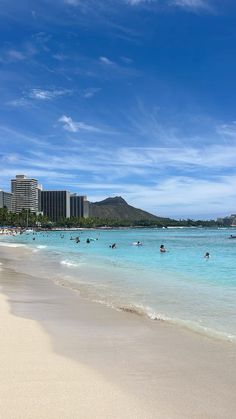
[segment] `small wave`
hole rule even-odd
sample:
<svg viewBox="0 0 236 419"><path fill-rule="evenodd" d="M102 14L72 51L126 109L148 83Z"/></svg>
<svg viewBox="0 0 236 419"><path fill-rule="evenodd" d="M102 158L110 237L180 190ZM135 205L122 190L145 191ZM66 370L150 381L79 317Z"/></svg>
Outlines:
<svg viewBox="0 0 236 419"><path fill-rule="evenodd" d="M15 243L6 243L2 242L1 241L0 246L7 247L17 248L18 247L26 247L26 246L25 244Z"/></svg>
<svg viewBox="0 0 236 419"><path fill-rule="evenodd" d="M37 249L43 249L47 248L47 245L38 245L37 247L36 245Z"/></svg>
<svg viewBox="0 0 236 419"><path fill-rule="evenodd" d="M121 306L117 307L117 310L136 315L145 317L153 321L159 321L164 322L187 329L195 333L213 338L215 339L226 340L232 343L236 343L236 336L231 334L222 332L208 327L203 326L194 321L183 320L178 318L172 318L160 313L152 312L149 307L130 305L125 306Z"/></svg>
<svg viewBox="0 0 236 419"><path fill-rule="evenodd" d="M118 311L122 311L127 313L134 314L140 316L146 316L146 314L144 310L143 309L136 306L121 306L117 307Z"/></svg>
<svg viewBox="0 0 236 419"><path fill-rule="evenodd" d="M158 314L154 312L148 312L147 314L149 319L156 321L161 321L166 322L170 324L178 326L182 328L187 329L195 333L206 336L216 339L225 340L236 343L236 336L235 336L231 334L216 330L206 326L203 326L198 323L194 321L168 317L162 314Z"/></svg>
<svg viewBox="0 0 236 419"><path fill-rule="evenodd" d="M64 260L60 262L61 264L66 266L69 267L78 267L79 265L72 262L66 261L68 260Z"/></svg>
<svg viewBox="0 0 236 419"><path fill-rule="evenodd" d="M155 312L151 307L143 305L133 304L120 304L112 298L108 298L104 296L96 298L94 293L96 293L97 287L93 288L91 293L91 285L89 288L87 282L78 281L74 282L72 278L62 278L56 280L55 283L62 286L70 288L75 291L80 293L82 298L108 307L117 311L137 316L148 319L149 321L166 323L180 328L187 329L192 332L215 339L236 343L236 336L232 334L221 331L199 324L199 322L191 320L187 320L175 317L170 317L162 313ZM65 260L60 263L67 266L79 266Z"/></svg>

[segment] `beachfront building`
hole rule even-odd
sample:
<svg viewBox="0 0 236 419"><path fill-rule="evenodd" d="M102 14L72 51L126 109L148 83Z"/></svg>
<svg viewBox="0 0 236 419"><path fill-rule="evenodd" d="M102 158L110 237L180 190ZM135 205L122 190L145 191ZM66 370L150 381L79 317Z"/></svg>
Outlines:
<svg viewBox="0 0 236 419"><path fill-rule="evenodd" d="M70 218L70 192L63 190L51 190L47 191L42 189L40 196L41 202L41 210L45 216L47 216L51 221L56 222L63 218Z"/></svg>
<svg viewBox="0 0 236 419"><path fill-rule="evenodd" d="M80 196L76 194L72 194L68 191L64 190L52 190L48 191L43 189L40 194L41 208L42 213L47 216L51 221L56 222L63 218L72 218L70 217L87 218L89 215L89 203L86 196Z"/></svg>
<svg viewBox="0 0 236 419"><path fill-rule="evenodd" d="M38 213L39 209L38 203L39 197L39 185L37 180L32 178L28 178L24 175L16 175L15 179L11 180L12 204L12 212L19 213L23 210L28 210L34 213Z"/></svg>
<svg viewBox="0 0 236 419"><path fill-rule="evenodd" d="M86 196L79 196L76 194L71 194L70 197L70 216L73 217L84 218L88 218L89 216L89 203Z"/></svg>
<svg viewBox="0 0 236 419"><path fill-rule="evenodd" d="M0 192L0 208L4 208L5 206L10 212L12 209L12 193L2 191L1 189Z"/></svg>

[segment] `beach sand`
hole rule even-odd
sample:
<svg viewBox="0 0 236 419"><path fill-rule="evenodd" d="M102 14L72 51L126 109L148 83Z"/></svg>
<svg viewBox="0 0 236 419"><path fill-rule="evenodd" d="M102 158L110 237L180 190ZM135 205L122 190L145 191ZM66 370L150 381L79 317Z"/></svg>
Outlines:
<svg viewBox="0 0 236 419"><path fill-rule="evenodd" d="M163 419L188 418L235 418L236 406L236 348L234 344L199 335L190 331L162 322L149 320L133 314L116 311L98 304L84 300L76 292L58 285L47 279L37 278L37 269L34 277L17 270L17 262L28 255L25 249L0 248L0 284L1 288L0 303L0 332L1 340L0 363L0 417L4 419L51 418L91 419L102 418L158 418Z"/></svg>

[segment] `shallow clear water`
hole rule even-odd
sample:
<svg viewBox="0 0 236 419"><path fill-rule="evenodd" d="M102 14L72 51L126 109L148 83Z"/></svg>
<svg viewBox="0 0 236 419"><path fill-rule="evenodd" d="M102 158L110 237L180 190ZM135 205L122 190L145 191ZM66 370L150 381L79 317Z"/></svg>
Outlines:
<svg viewBox="0 0 236 419"><path fill-rule="evenodd" d="M145 229L103 230L68 232L32 233L2 238L0 240L5 242L24 243L34 248L35 252L43 261L40 274L52 277L60 283L78 289L84 297L109 305L115 308L136 312L141 315L146 315L153 319L162 319L181 324L198 331L225 338L236 339L236 240L229 239L230 234L236 234L234 229L183 229ZM164 244L168 251L162 255L159 250L160 244ZM69 239L80 235L80 244ZM210 252L210 259L204 259L204 253ZM112 249L108 246L115 242L118 248ZM138 241L142 242L142 246L132 245ZM88 237L94 239L89 243L85 243Z"/></svg>

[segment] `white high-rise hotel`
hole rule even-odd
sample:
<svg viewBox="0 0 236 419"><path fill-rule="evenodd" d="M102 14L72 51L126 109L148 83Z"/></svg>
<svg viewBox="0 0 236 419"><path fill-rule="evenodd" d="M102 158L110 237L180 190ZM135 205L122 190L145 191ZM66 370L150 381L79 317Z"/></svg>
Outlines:
<svg viewBox="0 0 236 419"><path fill-rule="evenodd" d="M32 178L28 178L24 175L16 175L15 179L11 179L11 194L7 194L11 197L11 202L9 201L8 209L15 213L19 213L23 210L27 210L33 213L42 213L54 222L59 220L62 218L68 218L73 217L82 218L80 217L87 218L89 215L89 203L86 196L79 196L75 193L71 194L69 191L61 190L42 191L42 186L38 184L38 180ZM1 194L0 197L0 208L7 205L1 199ZM4 196L7 195L3 191Z"/></svg>
<svg viewBox="0 0 236 419"><path fill-rule="evenodd" d="M28 178L24 175L16 175L16 178L11 180L12 203L12 212L16 213L20 213L24 209L30 210L33 213L37 213L39 210L39 194L40 186L37 180L35 179Z"/></svg>

